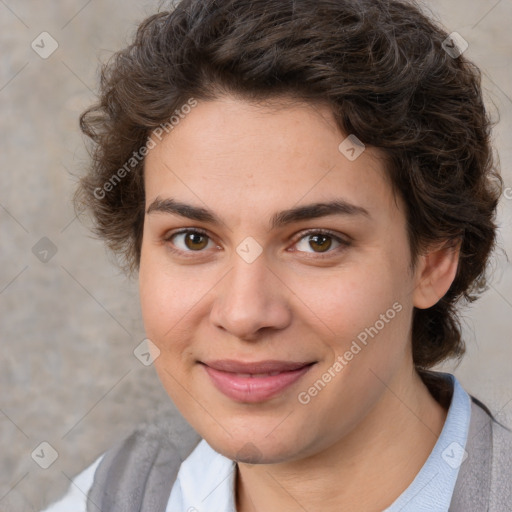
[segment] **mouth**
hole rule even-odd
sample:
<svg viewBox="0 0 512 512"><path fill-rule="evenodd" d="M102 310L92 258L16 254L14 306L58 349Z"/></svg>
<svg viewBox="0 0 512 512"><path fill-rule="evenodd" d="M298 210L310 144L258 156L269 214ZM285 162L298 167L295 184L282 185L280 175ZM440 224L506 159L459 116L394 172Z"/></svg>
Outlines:
<svg viewBox="0 0 512 512"><path fill-rule="evenodd" d="M304 376L316 362L303 362L268 360L257 362L244 362L232 360L215 360L217 361L200 362L215 387L226 396L237 402L254 403L266 401L282 392L291 386Z"/></svg>

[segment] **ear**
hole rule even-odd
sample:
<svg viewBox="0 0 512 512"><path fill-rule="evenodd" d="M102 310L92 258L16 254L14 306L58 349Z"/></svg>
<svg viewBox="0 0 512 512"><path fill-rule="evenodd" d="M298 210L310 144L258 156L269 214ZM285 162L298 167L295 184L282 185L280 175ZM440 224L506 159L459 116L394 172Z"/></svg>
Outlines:
<svg viewBox="0 0 512 512"><path fill-rule="evenodd" d="M416 267L416 277L415 281L416 285L413 295L413 302L414 306L420 309L426 309L434 305L446 294L455 278L458 266L461 241L459 240L455 242L448 242L439 246L430 248L427 252L419 256Z"/></svg>

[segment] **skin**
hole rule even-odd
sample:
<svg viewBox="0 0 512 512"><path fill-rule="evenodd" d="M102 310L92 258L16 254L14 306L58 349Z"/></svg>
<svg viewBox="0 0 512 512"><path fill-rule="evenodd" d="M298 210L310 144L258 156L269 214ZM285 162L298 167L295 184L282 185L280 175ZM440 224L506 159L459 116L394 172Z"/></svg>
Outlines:
<svg viewBox="0 0 512 512"><path fill-rule="evenodd" d="M202 102L148 153L145 164L146 206L169 198L213 211L222 221L217 225L155 210L145 215L139 276L142 313L147 335L161 352L154 363L164 388L188 422L215 450L238 463L236 482L237 511L380 511L389 505L408 487L429 456L446 420L446 410L434 399L414 369L411 352L411 328L413 308L429 308L445 294L456 274L458 250L440 245L421 255L412 269L402 200L393 194L379 151L369 147L352 162L337 149L347 135L339 132L328 106L277 101L272 105L254 104L226 95L214 101ZM241 403L230 399L215 388L200 362L213 359L317 361L307 374L279 395L260 403ZM347 351L358 334L374 324L396 302L403 307L308 404L299 403L298 394L312 386ZM369 215L329 215L270 229L271 216L285 209L338 199L365 208ZM251 264L244 260L235 249L248 237L255 239L263 251ZM347 244L330 237L317 243L308 230L328 229ZM192 237L174 234L181 228L202 228L208 235Z"/></svg>

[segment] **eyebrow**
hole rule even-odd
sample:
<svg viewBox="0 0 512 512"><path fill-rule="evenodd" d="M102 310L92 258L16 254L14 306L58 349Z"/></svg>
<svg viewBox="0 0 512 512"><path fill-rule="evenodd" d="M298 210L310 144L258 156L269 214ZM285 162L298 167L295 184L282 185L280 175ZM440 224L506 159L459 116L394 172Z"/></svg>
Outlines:
<svg viewBox="0 0 512 512"><path fill-rule="evenodd" d="M341 198L327 202L320 202L284 210L273 215L270 225L272 230L299 221L317 218L332 215L361 216L371 218L369 212L363 207L349 203ZM148 208L146 213L150 214L154 212L164 213L178 215L189 219L217 225L224 224L211 210L180 202L170 198L162 199L157 197Z"/></svg>

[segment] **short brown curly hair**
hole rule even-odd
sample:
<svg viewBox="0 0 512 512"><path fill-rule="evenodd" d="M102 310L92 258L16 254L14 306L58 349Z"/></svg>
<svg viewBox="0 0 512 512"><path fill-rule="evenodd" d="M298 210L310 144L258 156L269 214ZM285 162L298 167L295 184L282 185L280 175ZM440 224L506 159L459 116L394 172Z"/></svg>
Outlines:
<svg viewBox="0 0 512 512"><path fill-rule="evenodd" d="M138 269L145 207L142 148L154 131L191 100L214 100L223 92L254 102L283 97L329 104L342 133L356 135L363 143L380 149L387 157L387 172L394 189L405 200L412 262L427 245L441 241L462 241L458 271L448 293L432 308L413 311L413 359L417 370L426 369L449 357L461 357L465 350L456 308L459 299L474 300L483 289L488 258L494 246L496 234L495 215L503 184L494 162L490 141L491 121L482 101L480 70L465 58L446 51L447 33L412 3L404 0L184 0L168 11L159 12L140 23L133 43L116 54L102 69L99 102L81 114L80 128L92 141L92 164L81 180L74 202L91 210L96 232L122 260L121 264L130 271Z"/></svg>

